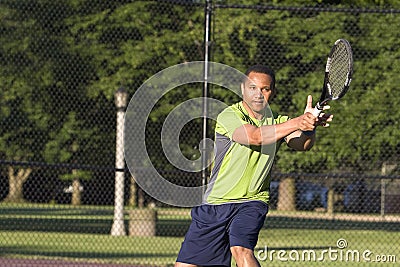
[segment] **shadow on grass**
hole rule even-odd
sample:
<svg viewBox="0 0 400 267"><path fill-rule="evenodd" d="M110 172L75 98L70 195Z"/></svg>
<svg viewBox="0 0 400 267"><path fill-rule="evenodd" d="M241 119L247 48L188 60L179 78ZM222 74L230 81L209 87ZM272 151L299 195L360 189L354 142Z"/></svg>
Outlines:
<svg viewBox="0 0 400 267"><path fill-rule="evenodd" d="M156 230L156 235L159 236L179 237L183 237L186 233L188 229L190 224L190 220L185 220L181 219L183 220L159 220L157 221Z"/></svg>
<svg viewBox="0 0 400 267"><path fill-rule="evenodd" d="M6 218L8 219L0 218L0 231L26 231L49 232L72 233L99 234L109 234L112 224L112 220L105 220L83 219L75 219L39 218Z"/></svg>
<svg viewBox="0 0 400 267"><path fill-rule="evenodd" d="M85 219L68 219L46 218L45 219L39 218L2 218L0 221L0 231L23 231L50 232L69 233L92 234L109 234L112 226L113 220ZM188 229L190 222L189 220L158 220L156 226L156 236L183 237ZM129 222L126 219L125 224L127 230Z"/></svg>
<svg viewBox="0 0 400 267"><path fill-rule="evenodd" d="M89 252L67 251L51 251L51 248L46 247L20 246L0 246L0 258L6 255L15 254L28 257L41 257L62 258L66 258L86 260L99 260L128 259L133 259L161 257L175 257L177 254L167 253L128 253L110 252L112 253Z"/></svg>
<svg viewBox="0 0 400 267"><path fill-rule="evenodd" d="M57 208L51 206L47 207L43 206L43 207L37 206L39 207L4 207L0 206L1 215L9 215L14 216L18 215L27 216L56 216L65 215L98 216L112 216L113 212L113 209L104 209L98 208L100 209L81 208L77 207L69 206Z"/></svg>
<svg viewBox="0 0 400 267"><path fill-rule="evenodd" d="M113 221L112 219L80 218L73 218L69 219L64 217L60 218L55 217L51 218L11 218L0 218L0 231L23 231L48 232L69 233L92 234L109 234L112 226ZM190 222L189 220L180 220L158 220L156 226L156 236L183 237L188 229ZM125 228L128 229L129 220L125 220Z"/></svg>

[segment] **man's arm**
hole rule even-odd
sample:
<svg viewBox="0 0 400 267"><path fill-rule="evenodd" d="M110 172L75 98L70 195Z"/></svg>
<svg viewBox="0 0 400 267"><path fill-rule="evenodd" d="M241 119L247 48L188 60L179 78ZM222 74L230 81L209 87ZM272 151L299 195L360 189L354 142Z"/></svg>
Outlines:
<svg viewBox="0 0 400 267"><path fill-rule="evenodd" d="M288 145L290 147L296 150L303 151L311 149L315 142L315 129L317 125L328 126L330 125L326 123L332 121L332 115L328 114L322 114L318 119L312 115L313 106L312 108L312 97L310 94L307 99L307 104L303 115L300 116L280 124L267 126L258 127L248 124L242 126L236 129L233 134L233 140L239 143L249 145L267 145L278 141L284 138ZM325 109L329 109L329 105L323 108Z"/></svg>
<svg viewBox="0 0 400 267"><path fill-rule="evenodd" d="M247 124L240 127L235 130L233 134L233 140L239 143L249 145L265 145L274 143L282 139L282 138L289 137L294 140L297 135L302 136L301 131L313 131L315 127L316 119L311 113L308 112L300 116L280 124L257 127L253 125ZM303 134L306 138L302 137L307 144L307 149L312 148L308 146L313 142L311 142L315 137L311 136L307 136ZM296 149L297 141L293 143Z"/></svg>
<svg viewBox="0 0 400 267"><path fill-rule="evenodd" d="M295 150L300 151L306 151L310 150L313 146L315 142L315 128L314 131L309 131L305 133L304 132L299 130L294 132L286 137L286 141L289 147L290 147Z"/></svg>

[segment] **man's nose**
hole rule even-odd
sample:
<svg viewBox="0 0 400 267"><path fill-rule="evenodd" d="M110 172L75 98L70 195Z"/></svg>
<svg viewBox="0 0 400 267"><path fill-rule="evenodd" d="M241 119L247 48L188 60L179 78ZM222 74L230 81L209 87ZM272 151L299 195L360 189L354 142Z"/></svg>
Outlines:
<svg viewBox="0 0 400 267"><path fill-rule="evenodd" d="M264 96L261 89L259 87L258 90L256 90L257 97L260 98L264 98Z"/></svg>

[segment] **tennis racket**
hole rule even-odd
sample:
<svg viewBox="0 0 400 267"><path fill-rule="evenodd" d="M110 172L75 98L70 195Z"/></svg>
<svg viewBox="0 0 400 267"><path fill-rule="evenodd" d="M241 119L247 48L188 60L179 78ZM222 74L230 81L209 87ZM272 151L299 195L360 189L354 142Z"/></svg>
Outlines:
<svg viewBox="0 0 400 267"><path fill-rule="evenodd" d="M312 114L316 117L318 117L322 111L324 106L331 100L336 100L341 98L345 95L349 88L350 83L352 78L353 68L353 56L351 47L348 41L344 39L338 39L333 46L329 54L326 65L325 73L324 82L321 95L319 101L316 105Z"/></svg>

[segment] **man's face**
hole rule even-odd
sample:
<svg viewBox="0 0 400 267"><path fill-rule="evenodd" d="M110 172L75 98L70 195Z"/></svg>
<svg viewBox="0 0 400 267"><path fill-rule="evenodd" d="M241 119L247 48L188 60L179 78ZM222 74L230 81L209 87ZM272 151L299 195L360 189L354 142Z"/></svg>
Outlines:
<svg viewBox="0 0 400 267"><path fill-rule="evenodd" d="M245 83L241 85L242 94L243 96L243 100L249 107L252 111L260 114L264 114L263 113L273 92L271 87L272 79L268 74L259 73L251 72L248 76L248 78Z"/></svg>

